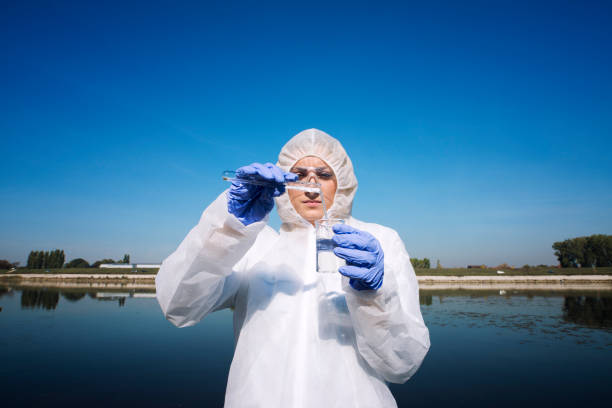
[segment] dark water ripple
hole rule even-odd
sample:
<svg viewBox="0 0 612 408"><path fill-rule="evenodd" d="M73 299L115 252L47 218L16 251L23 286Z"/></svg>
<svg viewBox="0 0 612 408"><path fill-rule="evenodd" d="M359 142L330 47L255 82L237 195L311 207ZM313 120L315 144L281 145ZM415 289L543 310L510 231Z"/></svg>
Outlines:
<svg viewBox="0 0 612 408"><path fill-rule="evenodd" d="M228 310L213 314L192 328L178 329L164 320L152 291L104 291L0 286L0 369L3 406L82 406L134 406L161 407L222 406L227 375L233 352L232 312ZM415 376L405 384L390 386L400 407L473 406L570 406L606 403L612 396L608 382L612 375L612 291L512 291L422 290L420 296L422 312L430 331L432 347L422 366Z"/></svg>

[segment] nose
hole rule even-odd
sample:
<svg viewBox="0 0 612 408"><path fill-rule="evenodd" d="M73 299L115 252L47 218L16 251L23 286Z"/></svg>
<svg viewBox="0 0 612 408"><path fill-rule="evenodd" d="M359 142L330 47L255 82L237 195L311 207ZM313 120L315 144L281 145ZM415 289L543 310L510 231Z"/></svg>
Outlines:
<svg viewBox="0 0 612 408"><path fill-rule="evenodd" d="M311 183L318 183L319 181L317 176L315 172L311 170L308 173L307 181ZM315 192L305 192L305 194L308 198L312 200L316 199L319 195L319 193Z"/></svg>
<svg viewBox="0 0 612 408"><path fill-rule="evenodd" d="M319 195L319 193L313 192L305 192L305 195L311 200L312 200L316 199Z"/></svg>

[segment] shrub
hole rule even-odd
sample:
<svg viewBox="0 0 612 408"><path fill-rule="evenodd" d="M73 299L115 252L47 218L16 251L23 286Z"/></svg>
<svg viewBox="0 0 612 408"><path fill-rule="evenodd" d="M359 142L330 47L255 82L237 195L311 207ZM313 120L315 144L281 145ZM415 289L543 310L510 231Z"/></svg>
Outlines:
<svg viewBox="0 0 612 408"><path fill-rule="evenodd" d="M77 258L72 260L64 266L67 268L88 268L90 267L89 263L85 260L81 258Z"/></svg>

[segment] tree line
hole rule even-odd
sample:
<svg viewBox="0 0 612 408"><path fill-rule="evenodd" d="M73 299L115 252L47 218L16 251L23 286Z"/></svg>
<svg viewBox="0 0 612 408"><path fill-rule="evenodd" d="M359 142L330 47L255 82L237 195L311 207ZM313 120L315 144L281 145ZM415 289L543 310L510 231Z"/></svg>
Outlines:
<svg viewBox="0 0 612 408"><path fill-rule="evenodd" d="M31 251L28 257L27 264L27 269L36 269L67 268L88 268L92 267L96 268L105 263L111 263L130 264L130 255L125 253L124 258L118 261L108 258L97 261L90 265L89 262L82 258L76 258L65 264L65 252L57 249L52 251Z"/></svg>
<svg viewBox="0 0 612 408"><path fill-rule="evenodd" d="M64 264L65 259L65 255L63 250L56 249L52 251L31 251L28 257L27 264L27 268L32 269L59 268L62 268Z"/></svg>
<svg viewBox="0 0 612 408"><path fill-rule="evenodd" d="M568 267L607 267L612 266L612 235L595 234L590 236L573 238L554 243L552 247L555 251L555 255L558 259L559 263L563 268Z"/></svg>
<svg viewBox="0 0 612 408"><path fill-rule="evenodd" d="M420 259L416 258L410 258L413 268L425 268L429 269L430 267L430 260L427 258Z"/></svg>
<svg viewBox="0 0 612 408"><path fill-rule="evenodd" d="M0 259L0 270L9 270L18 267L20 263L18 262L9 262L8 260L4 259Z"/></svg>

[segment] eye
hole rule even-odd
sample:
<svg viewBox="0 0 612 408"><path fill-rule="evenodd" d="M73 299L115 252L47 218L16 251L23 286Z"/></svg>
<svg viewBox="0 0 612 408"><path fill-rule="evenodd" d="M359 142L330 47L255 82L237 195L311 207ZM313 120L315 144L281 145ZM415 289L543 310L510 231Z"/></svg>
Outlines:
<svg viewBox="0 0 612 408"><path fill-rule="evenodd" d="M333 176L333 174L326 172L322 172L317 175L319 178L326 179L331 179Z"/></svg>
<svg viewBox="0 0 612 408"><path fill-rule="evenodd" d="M306 175L306 173L302 171L294 171L296 170L292 171L293 173L297 174L299 179L303 179Z"/></svg>

